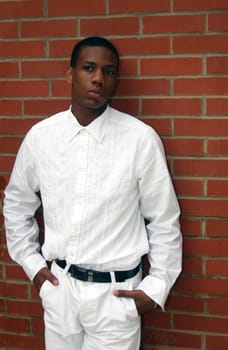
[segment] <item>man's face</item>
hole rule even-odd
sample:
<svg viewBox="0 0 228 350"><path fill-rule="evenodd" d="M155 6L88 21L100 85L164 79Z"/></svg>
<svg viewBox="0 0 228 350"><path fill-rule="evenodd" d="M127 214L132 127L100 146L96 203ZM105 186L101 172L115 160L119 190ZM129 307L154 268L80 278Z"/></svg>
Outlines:
<svg viewBox="0 0 228 350"><path fill-rule="evenodd" d="M100 110L102 112L106 105L109 99L114 93L117 80L117 60L112 51L104 47L99 47L87 46L82 48L75 68L71 68L68 76L68 80L72 85L72 106L75 113L88 113L89 110L93 114L99 115Z"/></svg>

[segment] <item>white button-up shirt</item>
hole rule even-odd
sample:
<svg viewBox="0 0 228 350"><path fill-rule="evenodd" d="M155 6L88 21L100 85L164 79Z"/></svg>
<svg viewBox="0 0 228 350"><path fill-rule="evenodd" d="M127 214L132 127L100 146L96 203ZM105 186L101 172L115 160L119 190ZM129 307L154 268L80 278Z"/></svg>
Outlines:
<svg viewBox="0 0 228 350"><path fill-rule="evenodd" d="M46 119L33 126L26 136L19 150L9 183L5 191L4 212L9 253L16 262L22 266L31 280L40 269L46 266L46 260L51 261L56 258L65 259L71 264L75 264L101 271L128 270L135 267L140 261L142 256L148 253L150 265L149 275L143 279L138 287L163 307L170 290L181 270L182 239L179 227L179 208L167 167L164 152L160 139L153 129L137 119L107 106L104 113L84 128L80 125L70 109ZM45 239L40 253L39 230L34 215L41 202L37 192L41 194L45 227Z"/></svg>

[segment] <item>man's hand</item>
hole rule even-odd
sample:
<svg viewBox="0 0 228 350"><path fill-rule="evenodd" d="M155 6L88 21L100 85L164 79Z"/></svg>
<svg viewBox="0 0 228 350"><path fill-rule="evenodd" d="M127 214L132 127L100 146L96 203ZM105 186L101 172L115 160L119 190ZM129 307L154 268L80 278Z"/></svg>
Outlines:
<svg viewBox="0 0 228 350"><path fill-rule="evenodd" d="M154 310L156 306L156 303L150 298L141 290L117 290L113 291L113 295L114 295L117 297L133 298L135 302L137 310L140 315L144 313L149 312Z"/></svg>
<svg viewBox="0 0 228 350"><path fill-rule="evenodd" d="M42 268L35 276L33 280L35 286L38 292L39 292L42 285L46 280L50 281L53 285L58 285L59 283L58 279L55 277L47 267L43 268Z"/></svg>

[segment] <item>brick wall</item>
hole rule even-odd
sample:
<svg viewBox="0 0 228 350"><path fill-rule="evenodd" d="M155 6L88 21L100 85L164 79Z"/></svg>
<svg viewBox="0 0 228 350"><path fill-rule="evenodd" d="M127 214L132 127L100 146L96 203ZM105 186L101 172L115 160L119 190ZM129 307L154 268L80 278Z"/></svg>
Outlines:
<svg viewBox="0 0 228 350"><path fill-rule="evenodd" d="M228 0L128 0L66 0L62 1L50 0L0 1L0 31L2 39L0 45L1 100L0 105L0 184L1 196L5 186L21 140L26 131L38 120L68 107L70 91L65 79L65 74L71 49L75 42L82 37L94 34L104 35L113 40L122 55L121 82L113 105L127 112L137 115L159 132L165 145L170 168L182 209L182 226L184 237L184 257L183 272L168 301L166 313L157 312L145 316L143 322L144 350L172 349L227 350L228 346L228 164L228 5ZM42 310L37 293L21 269L10 260L6 249L2 214L0 214L1 242L0 269L0 349L43 349L43 337Z"/></svg>

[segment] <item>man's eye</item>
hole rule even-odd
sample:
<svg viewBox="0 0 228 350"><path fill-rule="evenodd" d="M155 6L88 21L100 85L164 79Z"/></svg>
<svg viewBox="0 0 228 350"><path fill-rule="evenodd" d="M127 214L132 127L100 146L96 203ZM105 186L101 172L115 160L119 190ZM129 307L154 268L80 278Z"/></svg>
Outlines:
<svg viewBox="0 0 228 350"><path fill-rule="evenodd" d="M84 66L84 69L87 71L91 72L93 69L93 67L91 66Z"/></svg>
<svg viewBox="0 0 228 350"><path fill-rule="evenodd" d="M105 74L111 76L115 74L115 71L111 70L105 70Z"/></svg>

